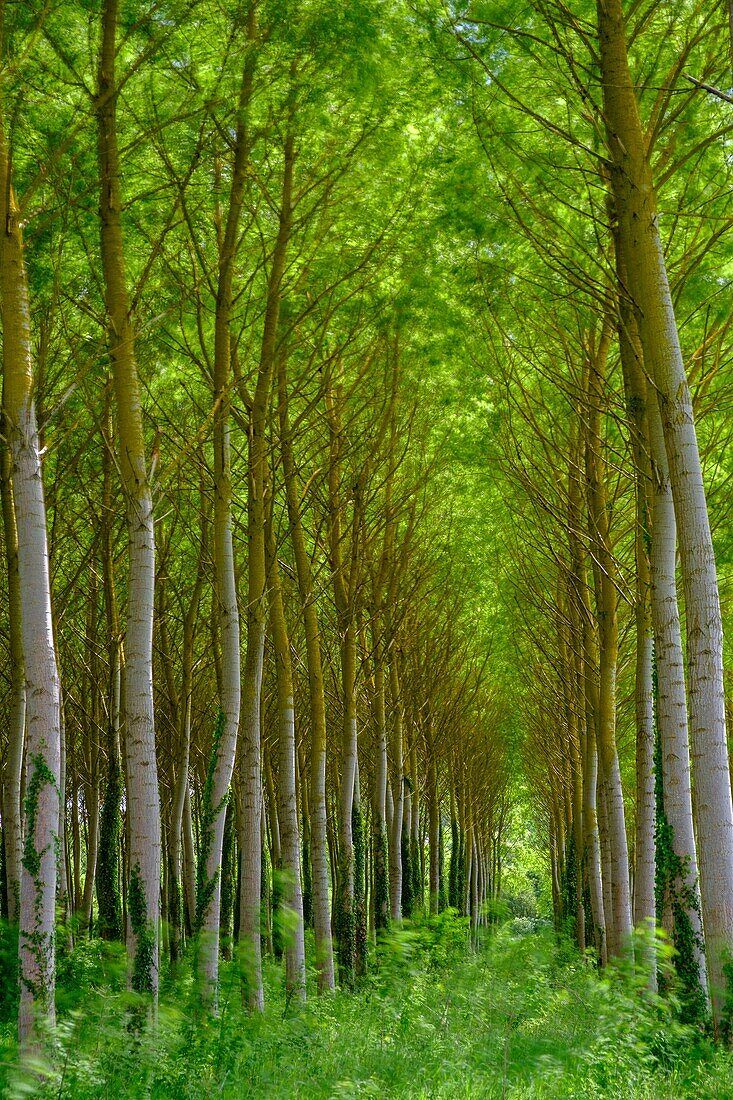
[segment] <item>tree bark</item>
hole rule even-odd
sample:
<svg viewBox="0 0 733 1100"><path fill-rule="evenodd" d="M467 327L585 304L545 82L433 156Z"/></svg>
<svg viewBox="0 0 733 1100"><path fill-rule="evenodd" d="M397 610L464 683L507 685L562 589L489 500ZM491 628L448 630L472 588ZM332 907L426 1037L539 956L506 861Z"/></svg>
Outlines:
<svg viewBox="0 0 733 1100"><path fill-rule="evenodd" d="M294 160L295 156L293 127L294 107L292 100L284 146L283 174L278 231L272 256L268 282L266 307L256 386L252 401L249 421L248 548L247 646L244 676L244 698L242 728L242 813L240 819L240 849L242 864L240 911L240 940L248 953L247 1000L252 1010L262 1010L264 1003L261 969L260 923L261 859L260 829L261 823L261 775L260 752L261 688L267 606L266 598L265 499L268 460L266 431L270 392L275 361L283 275L291 228Z"/></svg>
<svg viewBox="0 0 733 1100"><path fill-rule="evenodd" d="M54 1024L55 951L54 940L60 781L60 688L54 644L43 476L33 396L34 385L29 302L20 217L10 178L10 161L5 132L5 119L0 114L0 306L3 334L3 422L10 453L17 533L17 559L26 695L26 765L23 856L20 877L20 913L19 946L20 976L19 1038L22 1046L30 1050L39 1044L38 1024Z"/></svg>
<svg viewBox="0 0 733 1100"><path fill-rule="evenodd" d="M340 396L328 387L325 394L330 442L328 477L328 529L329 551L340 640L341 676L341 698L343 714L341 749L341 777L338 800L338 872L335 893L335 920L338 943L339 976L342 986L353 987L356 956L355 923L353 811L357 758L356 668L355 573L358 561L358 500L354 501L354 517L350 553L350 568L347 574L343 544L343 509L341 487L343 437L340 410Z"/></svg>
<svg viewBox="0 0 733 1100"><path fill-rule="evenodd" d="M392 711L391 730L391 764L393 796L393 816L389 850L389 869L391 908L392 920L399 921L402 916L403 869L402 850L403 819L408 811L405 801L403 730L403 709L398 664L398 655L393 646L389 655L390 697ZM411 823L408 816L407 823L408 845L411 841L410 830Z"/></svg>
<svg viewBox="0 0 733 1100"><path fill-rule="evenodd" d="M161 829L155 739L152 672L155 566L152 494L147 475L140 395L126 279L121 215L122 204L117 133L117 92L115 65L118 0L105 0L102 10L102 35L95 106L98 131L98 154L100 177L100 233L109 344L116 400L119 462L127 513L129 574L125 649L124 728L127 813L129 846L128 937L131 948L131 983L136 990L149 992L157 999L159 968L159 925L161 862Z"/></svg>
<svg viewBox="0 0 733 1100"><path fill-rule="evenodd" d="M214 497L213 537L215 613L220 651L220 714L204 796L200 858L203 864L203 874L199 875L196 926L201 935L199 966L204 985L204 995L216 1009L218 984L222 849L228 797L236 756L241 702L240 624L232 533L232 489L230 427L231 381L231 333L232 289L250 149L247 114L252 93L255 64L253 41L255 33L255 6L250 3L246 23L246 54L240 85L230 191L225 229L220 248L214 335L213 397Z"/></svg>
<svg viewBox="0 0 733 1100"><path fill-rule="evenodd" d="M650 935L656 924L655 878L656 872L655 830L656 820L654 753L655 725L653 680L654 642L651 602L650 552L652 536L650 507L651 483L648 417L648 388L644 377L633 309L623 290L620 295L618 331L627 410L635 472L635 553L636 575L635 623L636 631L635 704L636 730L636 831L633 912L635 926L645 925ZM657 990L656 951L650 942L644 963L649 975L649 988ZM615 256L620 288L626 284L621 252L616 241Z"/></svg>
<svg viewBox="0 0 733 1100"><path fill-rule="evenodd" d="M629 292L639 312L639 326L645 365L651 376L659 398L676 517L687 621L687 653L689 720L695 783L695 804L702 908L715 1029L720 1032L725 1002L725 955L733 946L733 810L725 722L722 651L722 624L715 562L690 393L686 377L658 223L656 198L633 84L628 63L624 18L620 0L607 0L597 8L604 109L612 167L611 178Z"/></svg>
<svg viewBox="0 0 733 1100"><path fill-rule="evenodd" d="M26 712L26 693L22 630L22 603L18 557L18 535L11 472L13 459L8 445L5 441L0 447L2 507L6 557L8 592L10 679L10 710L8 722L8 750L3 776L3 834L7 891L8 919L11 924L18 924L20 910L20 883L23 846L21 794Z"/></svg>
<svg viewBox="0 0 733 1100"><path fill-rule="evenodd" d="M599 637L599 680L597 741L601 783L605 796L605 812L609 857L607 865L611 912L606 911L609 955L623 955L631 949L632 922L628 851L622 787L615 732L616 712L616 679L618 656L618 632L616 567L611 542L605 490L605 464L602 451L601 416L606 363L611 332L609 322L605 321L596 347L590 348L586 368L587 408L586 464L588 487L588 506L592 540L596 548L597 564L594 569Z"/></svg>
<svg viewBox="0 0 733 1100"><path fill-rule="evenodd" d="M381 616L372 622L373 652L372 717L373 721L375 759L375 773L372 792L372 842L374 865L374 924L376 932L385 931L389 926L390 914L391 862L391 844L388 858L387 823L387 745L385 667L383 621Z"/></svg>
<svg viewBox="0 0 733 1100"><path fill-rule="evenodd" d="M274 528L270 516L267 544L270 620L276 666L278 709L278 803L281 832L281 869L285 877L281 899L289 911L285 940L286 996L299 1001L306 1000L303 904L300 871L300 843L296 786L296 766L295 711L293 679L289 640L282 594Z"/></svg>
<svg viewBox="0 0 733 1100"><path fill-rule="evenodd" d="M327 729L319 621L310 559L306 548L292 446L292 435L290 425L286 358L284 354L278 357L278 406L282 462L291 539L295 561L300 599L304 622L308 674L311 732L310 789L313 915L319 992L333 990L335 983L329 893L329 861L327 837L326 772Z"/></svg>
<svg viewBox="0 0 733 1100"><path fill-rule="evenodd" d="M678 942L678 960L682 958L681 949L693 952L682 976L686 997L701 997L703 1013L707 1000L707 978L698 876L697 851L694 831L687 706L683 652L676 581L676 524L660 413L656 400L649 405L649 429L652 466L652 517L651 584L657 682L658 723L661 746L662 782L664 814L669 831L661 845L670 844L676 866L667 885L675 897L662 899L672 916L672 935ZM660 857L668 864L670 852L660 851ZM692 943L686 933L685 924L692 932Z"/></svg>

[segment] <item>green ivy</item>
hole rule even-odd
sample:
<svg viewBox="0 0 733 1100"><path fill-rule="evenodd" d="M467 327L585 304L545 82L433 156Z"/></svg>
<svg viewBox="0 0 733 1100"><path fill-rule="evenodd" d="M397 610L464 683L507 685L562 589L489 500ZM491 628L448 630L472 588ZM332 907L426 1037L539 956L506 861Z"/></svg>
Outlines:
<svg viewBox="0 0 733 1100"><path fill-rule="evenodd" d="M346 886L352 874L353 864L353 850L351 851L342 851L338 871L338 877L334 907L334 931L337 943L337 953L340 985L346 989L352 989L354 985L355 947L355 919L353 898L348 897Z"/></svg>
<svg viewBox="0 0 733 1100"><path fill-rule="evenodd" d="M39 930L42 915L44 882L41 877L41 860L49 847L39 850L34 846L41 792L48 785L59 793L58 784L42 753L37 753L30 761L31 776L24 799L25 833L22 862L25 870L32 879L34 890L34 930L21 932L22 950L35 957L38 973L41 977L41 982L34 982L25 975L21 966L21 981L39 1007L43 1008L52 996L53 976L49 987L43 979L45 975L53 973L54 934L48 935ZM59 838L57 832L53 832L51 842L59 859Z"/></svg>
<svg viewBox="0 0 733 1100"><path fill-rule="evenodd" d="M410 918L414 908L414 877L412 871L411 841L407 824L404 821L401 836L402 881L401 905L403 917Z"/></svg>
<svg viewBox="0 0 733 1100"><path fill-rule="evenodd" d="M303 895L303 912L304 928L313 928L312 867L309 839L306 839L306 820L304 814L303 824L302 863Z"/></svg>
<svg viewBox="0 0 733 1100"><path fill-rule="evenodd" d="M132 989L140 993L152 993L155 961L155 935L152 921L148 919L146 896L139 863L136 863L130 873L128 897L128 904L131 928L136 941L131 978Z"/></svg>
<svg viewBox="0 0 733 1100"><path fill-rule="evenodd" d="M37 851L35 847L35 833L37 822L39 801L41 792L45 786L49 785L58 792L58 785L55 777L49 768L43 755L39 753L31 760L31 778L27 789L24 803L25 821L25 835L23 861L23 865L26 870L35 880L39 874L41 858L45 851Z"/></svg>
<svg viewBox="0 0 733 1100"><path fill-rule="evenodd" d="M111 736L108 748L108 779L100 814L99 837L99 851L96 872L96 889L98 905L97 931L100 937L108 941L122 940L122 913L119 883L119 850L121 826L121 816L122 778L119 757L115 743Z"/></svg>
<svg viewBox="0 0 733 1100"><path fill-rule="evenodd" d="M675 852L673 830L665 814L664 803L661 736L657 726L654 755L656 812L655 843L656 856L655 895L656 912L660 918L667 908L671 911L673 924L674 966L679 986L677 992L683 1007L685 1019L689 1022L701 1022L706 1019L708 1010L706 994L700 983L697 956L704 951L704 943L693 927L689 915L691 911L700 914L699 902L694 889L689 884L689 857L683 858ZM656 664L653 671L655 701L657 696ZM664 976L660 975L660 986L664 987Z"/></svg>
<svg viewBox="0 0 733 1100"><path fill-rule="evenodd" d="M206 868L213 844L214 822L226 803L228 792L217 806L213 806L213 793L215 776L220 746L225 727L225 716L221 708L217 715L208 770L202 797L200 840L200 849L197 864L197 878L195 932L200 933L213 897L220 872L218 867L211 878L207 878Z"/></svg>
<svg viewBox="0 0 733 1100"><path fill-rule="evenodd" d="M388 870L388 854L387 835L384 826L375 831L374 840L374 914L375 930L379 932L388 931L390 924L390 886Z"/></svg>
<svg viewBox="0 0 733 1100"><path fill-rule="evenodd" d="M352 829L354 848L354 938L355 968L357 976L362 977L367 973L367 924L366 901L366 841L363 816L360 805L354 802L352 809Z"/></svg>

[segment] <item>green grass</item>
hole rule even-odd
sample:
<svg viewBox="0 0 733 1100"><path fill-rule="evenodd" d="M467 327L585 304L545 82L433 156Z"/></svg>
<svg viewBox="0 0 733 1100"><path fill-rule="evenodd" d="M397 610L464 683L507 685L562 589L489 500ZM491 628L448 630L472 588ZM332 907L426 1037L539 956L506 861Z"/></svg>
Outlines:
<svg viewBox="0 0 733 1100"><path fill-rule="evenodd" d="M9 1023L2 1035L0 1082L4 1095L117 1100L201 1100L205 1098L342 1098L346 1097L487 1098L588 1100L597 1096L627 1100L733 1100L733 1061L726 1051L713 1048L703 1035L675 1020L674 1004L649 997L633 973L616 973L602 979L568 947L560 948L551 930L528 931L527 922L513 921L503 927L478 954L468 952L465 924L448 914L397 933L380 947L371 977L356 994L311 999L305 1008L286 1007L278 967L267 967L268 1008L260 1018L249 1018L240 1008L237 964L224 966L220 1018L201 1015L190 973L163 989L157 1027L139 1027L139 999L124 992L122 959L96 940L77 949L61 966L59 1026L53 1040L53 1064L19 1067Z"/></svg>

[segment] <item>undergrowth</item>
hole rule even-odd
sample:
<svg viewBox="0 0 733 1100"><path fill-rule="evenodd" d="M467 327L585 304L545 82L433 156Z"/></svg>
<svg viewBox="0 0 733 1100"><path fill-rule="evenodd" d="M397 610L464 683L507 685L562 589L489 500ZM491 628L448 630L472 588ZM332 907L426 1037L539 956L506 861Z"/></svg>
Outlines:
<svg viewBox="0 0 733 1100"><path fill-rule="evenodd" d="M305 1007L286 1003L279 966L266 967L267 1011L251 1018L240 1008L240 962L223 963L219 1018L199 1010L195 981L184 966L174 984L163 985L157 1022L140 1027L140 997L124 990L124 960L110 943L84 942L62 962L59 977L59 1022L45 1063L19 1064L12 1021L0 1024L0 1090L11 1100L32 1096L76 1100L202 1100L209 1097L287 1099L297 1098L511 1098L517 1100L583 1100L597 1096L626 1100L733 1100L733 1061L729 1053L712 1047L701 1031L677 1020L674 1000L651 996L631 968L598 976L591 964L557 941L552 931L521 920L508 921L476 954L469 951L466 922L449 912L431 920L416 921L384 938L374 953L370 975L354 993L311 998Z"/></svg>

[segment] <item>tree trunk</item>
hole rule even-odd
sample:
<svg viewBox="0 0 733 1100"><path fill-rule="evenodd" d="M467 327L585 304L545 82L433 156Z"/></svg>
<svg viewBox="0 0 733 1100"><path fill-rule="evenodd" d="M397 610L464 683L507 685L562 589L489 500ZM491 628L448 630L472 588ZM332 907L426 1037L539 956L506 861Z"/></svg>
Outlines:
<svg viewBox="0 0 733 1100"><path fill-rule="evenodd" d="M596 638L592 617L586 564L580 534L582 527L580 473L582 466L581 437L579 433L570 466L568 496L568 530L573 621L578 624L575 660L575 671L580 690L579 728L581 735L583 789L582 798L583 833L582 862L584 877L588 887L593 928L593 940L599 964L605 967L607 960L607 942L597 797L598 787L598 766L596 728L598 709L598 668Z"/></svg>
<svg viewBox="0 0 733 1100"><path fill-rule="evenodd" d="M184 812L189 785L189 765L191 734L191 714L193 689L194 645L196 634L196 626L205 576L205 563L207 544L208 516L201 514L201 541L196 579L184 620L182 646L182 672L178 711L179 754L175 786L172 799L169 847L170 854L169 883L170 959L174 968L180 956L184 930L183 859L182 845Z"/></svg>
<svg viewBox="0 0 733 1100"><path fill-rule="evenodd" d="M108 384L105 395L105 412L102 433L103 452L102 456L103 480L100 530L104 596L108 646L108 712L106 736L107 769L105 790L100 813L99 849L96 873L96 888L98 908L97 934L104 940L122 940L122 915L119 883L122 780L120 740L122 667L124 659L115 582L112 524L112 449L111 388Z"/></svg>
<svg viewBox="0 0 733 1100"><path fill-rule="evenodd" d="M656 401L649 406L649 433L652 464L652 517L651 584L657 682L658 723L660 736L664 820L659 822L659 858L664 884L660 903L672 916L672 934L677 950L675 964L679 969L688 1011L704 1016L707 1006L707 977L701 916L696 843L694 835L687 706L683 653L676 583L676 524L660 413Z"/></svg>
<svg viewBox="0 0 733 1100"><path fill-rule="evenodd" d="M20 577L18 561L18 535L11 474L13 459L7 443L3 442L0 446L2 504L8 587L10 682L10 711L8 719L8 746L4 774L2 808L8 914L10 924L18 924L20 905L20 883L23 846L22 837L21 793L26 711L26 691L23 652Z"/></svg>
<svg viewBox="0 0 733 1100"><path fill-rule="evenodd" d="M19 212L11 183L4 117L0 116L0 306L3 334L3 422L10 453L17 533L17 560L26 691L26 761L24 842L20 881L20 918L19 941L20 985L19 1039L28 1050L39 1044L37 1025L54 1024L55 949L54 942L60 778L60 689L53 634L46 519L40 449L33 397L34 384L28 291Z"/></svg>
<svg viewBox="0 0 733 1100"><path fill-rule="evenodd" d="M586 368L588 409L587 416L586 463L588 486L588 504L591 538L596 548L597 566L594 570L599 631L599 680L597 741L601 783L605 794L605 816L609 859L603 870L608 870L611 913L606 910L609 955L622 955L631 950L632 922L628 852L623 796L615 733L616 711L616 679L618 656L618 633L616 568L611 541L605 490L605 464L602 451L601 420L606 363L611 331L609 321L605 321L597 347L590 349Z"/></svg>
<svg viewBox="0 0 733 1100"><path fill-rule="evenodd" d="M389 867L391 906L392 919L399 921L402 915L401 905L403 872L402 849L403 818L406 813L403 750L403 715L398 664L398 656L394 648L389 656L390 694L392 709L391 732L392 730L391 747L392 781L394 806L389 851ZM410 841L410 821L408 815L408 845Z"/></svg>
<svg viewBox="0 0 733 1100"><path fill-rule="evenodd" d="M131 980L134 989L149 992L157 1000L159 965L159 923L161 863L161 827L155 740L152 673L155 565L152 495L147 476L140 396L125 271L121 213L122 209L116 115L117 99L115 65L118 0L105 0L102 11L102 35L95 106L98 130L101 250L110 351L117 408L118 456L127 513L129 574L125 650L124 729L127 813L129 849L128 933L132 952Z"/></svg>
<svg viewBox="0 0 733 1100"><path fill-rule="evenodd" d="M696 828L700 863L700 885L715 1029L720 1032L726 995L725 956L733 946L733 810L725 722L722 651L722 627L716 569L690 392L686 377L658 223L655 193L627 54L624 17L620 0L605 0L597 8L605 122L613 165L611 176L629 292L639 312L639 327L645 363L658 392L676 516L687 621L687 660L690 732L694 767Z"/></svg>
<svg viewBox="0 0 733 1100"><path fill-rule="evenodd" d="M338 871L335 892L335 921L338 943L339 976L342 986L349 988L354 984L356 940L355 918L353 817L357 754L356 665L355 576L358 559L357 541L358 523L356 516L358 500L354 500L354 516L350 555L350 569L347 575L343 545L342 462L343 437L340 410L340 394L333 392L329 385L325 395L330 441L328 476L328 529L329 551L340 640L341 676L341 698L343 717L341 747L341 778L338 797Z"/></svg>
<svg viewBox="0 0 733 1100"><path fill-rule="evenodd" d="M329 861L327 837L326 776L326 757L327 737L323 672L318 615L310 560L306 548L296 476L289 416L286 358L281 354L278 358L278 405L282 459L289 523L304 622L309 690L311 733L310 790L313 915L319 992L333 990L335 983L329 896Z"/></svg>
<svg viewBox="0 0 733 1100"><path fill-rule="evenodd" d="M294 694L290 647L282 595L274 528L270 517L267 542L270 620L276 666L279 729L278 744L278 803L281 832L281 869L285 877L280 901L289 909L286 933L285 951L286 973L286 997L305 1001L305 956L303 910L300 870L300 844L296 788L295 755L296 750Z"/></svg>
<svg viewBox="0 0 733 1100"><path fill-rule="evenodd" d="M439 835L440 821L440 806L439 801L437 767L434 750L430 755L428 767L429 836L430 872L429 897L429 909L431 914L437 914L438 908L441 872L440 863L440 839ZM471 877L471 901L473 905L474 896L475 879ZM471 835L471 845L475 840Z"/></svg>
<svg viewBox="0 0 733 1100"><path fill-rule="evenodd" d="M215 611L220 651L219 705L220 713L204 795L200 862L203 866L197 897L196 926L201 935L199 962L205 997L217 1008L218 984L222 849L228 796L237 750L241 701L240 624L232 533L232 488L230 430L231 322L233 278L249 157L247 113L252 93L255 59L252 43L255 31L255 7L250 3L247 18L246 41L247 51L240 85L230 193L226 224L220 249L214 335L213 397L214 497L213 537Z"/></svg>
<svg viewBox="0 0 733 1100"><path fill-rule="evenodd" d="M623 290L626 282L621 251L616 242L615 254L620 293L618 331L626 401L635 471L635 548L636 582L635 618L636 636L635 703L636 727L636 829L633 913L635 926L646 925L650 935L656 924L655 884L656 866L655 839L655 784L654 761L655 729L653 680L654 649L650 578L651 518L649 504L651 493L651 474L647 402L648 388L644 377L633 309ZM650 989L656 990L657 980L656 953L651 943L644 964L648 972Z"/></svg>
<svg viewBox="0 0 733 1100"><path fill-rule="evenodd" d="M374 662L372 707L375 759L375 773L372 795L372 837L374 868L374 926L377 933L389 928L392 851L390 847L388 866L387 820L387 745L383 622L381 617L373 622L373 644Z"/></svg>
<svg viewBox="0 0 733 1100"><path fill-rule="evenodd" d="M247 1000L251 1009L260 1011L264 1005L261 970L260 921L261 857L260 831L261 811L260 725L261 721L261 688L266 615L265 495L268 463L266 431L271 383L276 355L282 280L291 227L294 156L293 111L292 104L284 146L283 177L278 231L269 272L266 307L257 381L252 403L249 426L248 539L247 647L244 675L244 698L242 732L242 813L240 823L240 850L242 862L242 890L240 902L241 941L249 957Z"/></svg>

